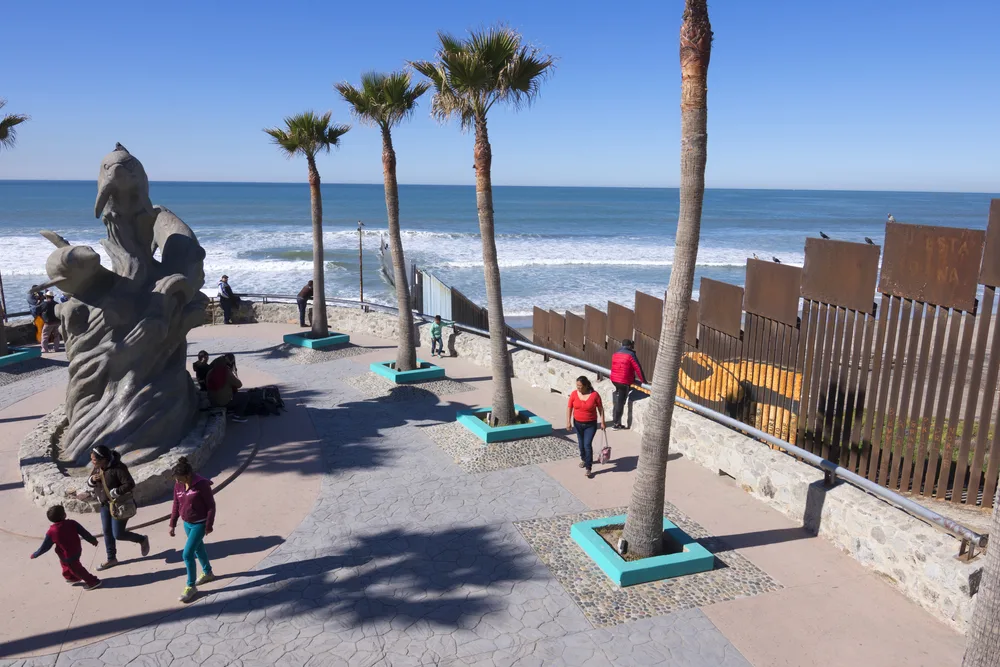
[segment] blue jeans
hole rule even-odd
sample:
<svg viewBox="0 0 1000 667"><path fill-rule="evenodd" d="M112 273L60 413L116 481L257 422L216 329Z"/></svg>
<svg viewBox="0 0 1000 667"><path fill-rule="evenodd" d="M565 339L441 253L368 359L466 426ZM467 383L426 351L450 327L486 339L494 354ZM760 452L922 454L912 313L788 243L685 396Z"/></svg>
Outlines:
<svg viewBox="0 0 1000 667"><path fill-rule="evenodd" d="M598 425L597 421L582 422L574 420L574 426L577 436L580 454L581 459L585 465L587 471L591 470L593 458L593 448L592 444L597 431Z"/></svg>
<svg viewBox="0 0 1000 667"><path fill-rule="evenodd" d="M435 351L443 355L444 350L442 337L441 336L432 337L431 355L435 354Z"/></svg>
<svg viewBox="0 0 1000 667"><path fill-rule="evenodd" d="M296 298L299 316L299 323L301 327L306 327L305 318L307 307L307 300L303 298Z"/></svg>
<svg viewBox="0 0 1000 667"><path fill-rule="evenodd" d="M223 312L224 319L224 323L231 323L232 315L232 308L233 304L231 299L220 298L219 301L221 308Z"/></svg>
<svg viewBox="0 0 1000 667"><path fill-rule="evenodd" d="M142 544L146 537L127 530L127 524L128 520L120 520L112 518L109 506L102 505L100 511L107 557L109 561L116 559L116 541L125 541Z"/></svg>
<svg viewBox="0 0 1000 667"><path fill-rule="evenodd" d="M196 559L200 564L204 574L211 574L212 570L204 543L204 539L206 532L206 522L193 524L182 522L187 539L183 551L183 559L187 573L187 586L194 586L197 572Z"/></svg>

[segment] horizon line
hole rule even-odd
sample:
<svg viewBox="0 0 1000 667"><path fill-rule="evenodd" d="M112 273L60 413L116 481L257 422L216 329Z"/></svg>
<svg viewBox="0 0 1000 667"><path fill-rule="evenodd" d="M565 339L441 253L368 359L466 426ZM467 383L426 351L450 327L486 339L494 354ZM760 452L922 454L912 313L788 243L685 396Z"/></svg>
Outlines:
<svg viewBox="0 0 1000 667"><path fill-rule="evenodd" d="M809 192L858 192L916 194L975 194L991 196L1000 194L974 190L923 190L836 188L804 187L740 187L706 186L704 190L784 191ZM540 188L601 189L636 190L679 190L679 186L579 185L542 185L494 184L493 188ZM225 185L309 185L304 181L256 181L172 180L149 180L150 184ZM97 179L0 179L0 183L96 183ZM459 183L398 183L402 186L476 188L475 184ZM384 183L340 182L327 182L322 185L384 187Z"/></svg>

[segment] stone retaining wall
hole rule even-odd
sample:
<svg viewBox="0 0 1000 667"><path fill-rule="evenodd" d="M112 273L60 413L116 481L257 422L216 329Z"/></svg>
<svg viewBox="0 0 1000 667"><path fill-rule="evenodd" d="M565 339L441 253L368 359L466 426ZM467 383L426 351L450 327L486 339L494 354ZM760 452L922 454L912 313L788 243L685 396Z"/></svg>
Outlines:
<svg viewBox="0 0 1000 667"><path fill-rule="evenodd" d="M37 342L35 337L36 331L34 324L30 321L23 321L11 324L9 322L5 327L5 332L8 344L13 346L28 345L34 344Z"/></svg>
<svg viewBox="0 0 1000 667"><path fill-rule="evenodd" d="M824 486L822 472L743 434L703 418L685 409L677 408L674 413L671 448L707 468L730 475L748 493L820 535L873 571L918 604L959 631L964 632L973 609L974 596L982 568L982 557L970 564L957 560L959 541L916 518L850 484L840 483L830 490Z"/></svg>

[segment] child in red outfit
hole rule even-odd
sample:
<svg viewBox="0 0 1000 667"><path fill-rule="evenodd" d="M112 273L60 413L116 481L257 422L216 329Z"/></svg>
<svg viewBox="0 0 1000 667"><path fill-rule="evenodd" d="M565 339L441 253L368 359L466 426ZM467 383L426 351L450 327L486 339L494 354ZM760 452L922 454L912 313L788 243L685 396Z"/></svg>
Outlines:
<svg viewBox="0 0 1000 667"><path fill-rule="evenodd" d="M92 590L100 586L102 582L88 571L80 561L82 553L81 537L96 547L98 541L84 528L74 520L68 520L64 509L60 504L47 509L47 517L52 523L39 549L29 557L35 559L48 551L54 546L62 567L62 574L67 583L73 584L83 581L85 590Z"/></svg>

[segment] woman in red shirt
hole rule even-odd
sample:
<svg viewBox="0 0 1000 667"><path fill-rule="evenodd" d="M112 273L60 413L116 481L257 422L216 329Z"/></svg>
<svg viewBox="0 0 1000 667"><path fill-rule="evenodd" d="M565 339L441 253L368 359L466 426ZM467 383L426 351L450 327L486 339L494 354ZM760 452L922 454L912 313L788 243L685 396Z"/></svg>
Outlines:
<svg viewBox="0 0 1000 667"><path fill-rule="evenodd" d="M605 429L605 420L603 407L600 395L594 390L590 381L586 376L580 376L576 381L576 390L570 394L567 409L567 430L576 430L581 460L580 467L585 469L585 473L588 478L593 478L592 468L593 454L593 440L597 432L599 415L601 431Z"/></svg>

